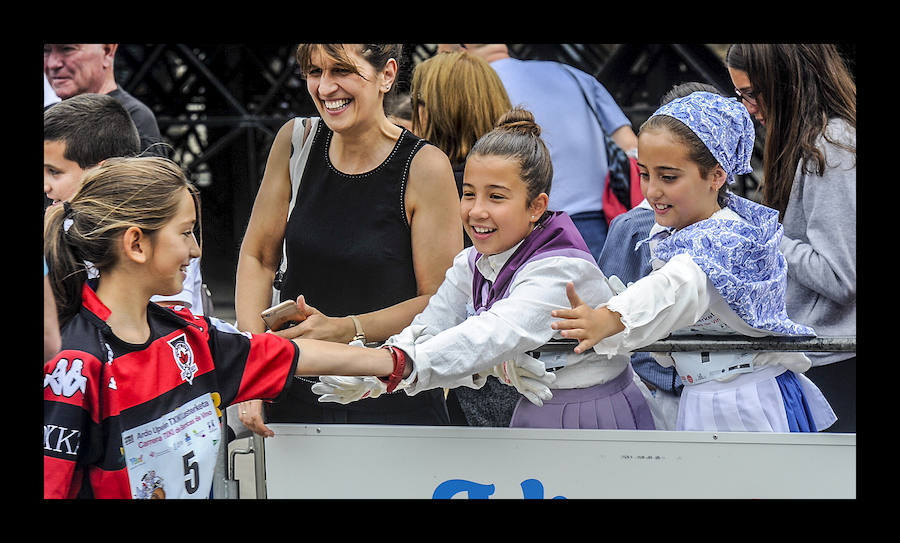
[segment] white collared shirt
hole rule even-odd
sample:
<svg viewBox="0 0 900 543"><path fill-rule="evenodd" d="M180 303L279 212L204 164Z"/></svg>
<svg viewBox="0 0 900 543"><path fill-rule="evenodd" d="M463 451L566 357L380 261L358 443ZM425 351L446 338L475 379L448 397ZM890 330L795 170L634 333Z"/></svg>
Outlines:
<svg viewBox="0 0 900 543"><path fill-rule="evenodd" d="M475 316L472 293L473 272L468 262L470 247L457 254L443 282L426 307L407 328L387 340L384 345L394 345L405 351L413 362L413 372L403 383L411 383L405 390L411 395L431 388L466 386L480 389L485 377L473 378L473 374L486 371L502 362L526 356L525 352L533 350L561 336L549 326L556 319L550 315L551 310L570 307L566 294L565 283L573 281L579 296L594 307L610 299L612 292L599 268L591 262L578 258L555 256L539 259L523 266L511 282L508 296L493 303L491 307ZM556 372L557 379L552 388L582 388L609 381L626 368L629 358L625 354L609 358L590 351L579 356L573 352L563 353L561 360L546 362L547 367L566 365ZM480 258L475 264L487 280L493 280L517 247L501 253ZM541 362L554 358L545 352L541 357Z"/></svg>

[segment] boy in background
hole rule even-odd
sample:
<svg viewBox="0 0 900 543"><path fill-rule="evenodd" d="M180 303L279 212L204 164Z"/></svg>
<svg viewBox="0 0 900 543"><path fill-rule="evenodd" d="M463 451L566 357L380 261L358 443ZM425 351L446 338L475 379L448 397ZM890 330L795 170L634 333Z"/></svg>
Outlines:
<svg viewBox="0 0 900 543"><path fill-rule="evenodd" d="M71 199L81 185L81 180L85 171L112 157L133 157L141 153L140 136L131 116L123 105L113 97L105 94L87 93L74 96L58 103L44 111L44 178L45 208ZM161 305L183 305L196 315L203 315L203 294L206 288L202 283L199 259L193 259L188 268L183 290L175 296L155 296L150 300Z"/></svg>

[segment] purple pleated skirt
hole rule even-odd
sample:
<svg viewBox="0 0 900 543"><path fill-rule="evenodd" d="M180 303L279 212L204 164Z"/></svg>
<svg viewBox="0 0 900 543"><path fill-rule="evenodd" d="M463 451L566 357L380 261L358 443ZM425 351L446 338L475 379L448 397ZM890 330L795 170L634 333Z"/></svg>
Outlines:
<svg viewBox="0 0 900 543"><path fill-rule="evenodd" d="M571 389L552 389L553 396L550 400L544 401L543 407L538 407L523 397L519 400L510 423L510 427L532 428L579 429L607 429L654 430L655 426L650 409L643 395L634 382L632 369L630 363L621 374L609 382L585 388Z"/></svg>

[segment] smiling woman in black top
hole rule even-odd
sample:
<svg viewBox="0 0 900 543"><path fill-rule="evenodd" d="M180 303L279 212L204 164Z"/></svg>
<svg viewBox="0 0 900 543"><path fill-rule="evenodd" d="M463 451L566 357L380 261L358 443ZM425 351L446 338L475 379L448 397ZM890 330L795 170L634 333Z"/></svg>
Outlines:
<svg viewBox="0 0 900 543"><path fill-rule="evenodd" d="M256 333L266 330L259 313L270 305L273 279L282 255L282 241L287 240L288 265L281 296L283 300L305 297L311 316L282 336L325 339L345 343L358 336L357 321L367 341L381 341L404 328L420 312L440 284L455 255L462 249L462 230L458 216L458 199L449 159L441 150L391 122L384 113L383 100L396 81L401 48L396 45L362 44L300 44L296 58L322 121L307 137L314 138L293 211L288 217L291 190L290 161L295 120L288 121L276 135L240 253L236 289L238 328ZM320 404L307 383L295 383L291 398L269 406L265 415L270 422L328 422L404 424L446 424L448 419L442 391L437 390L421 398L390 394L350 406ZM263 436L274 435L264 424L261 401L242 404L241 422Z"/></svg>

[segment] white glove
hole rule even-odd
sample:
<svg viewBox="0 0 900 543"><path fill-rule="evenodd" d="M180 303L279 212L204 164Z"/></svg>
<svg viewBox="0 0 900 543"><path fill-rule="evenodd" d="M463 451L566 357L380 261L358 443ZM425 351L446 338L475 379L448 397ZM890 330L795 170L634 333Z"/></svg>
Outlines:
<svg viewBox="0 0 900 543"><path fill-rule="evenodd" d="M526 356L519 360L510 360L497 365L490 370L489 374L495 376L504 384L515 387L517 391L538 407L543 406L543 401L552 398L552 394L548 385L552 384L556 378L555 373L548 373L543 363L531 357Z"/></svg>
<svg viewBox="0 0 900 543"><path fill-rule="evenodd" d="M310 389L315 393L320 395L318 402L334 402L345 404L367 398L376 398L386 391L387 385L376 377L370 376L363 377L347 376L320 376L320 381L314 384Z"/></svg>
<svg viewBox="0 0 900 543"><path fill-rule="evenodd" d="M345 404L367 398L374 398L380 396L387 388L386 384L376 377L336 376L320 376L319 382L315 383L311 388L313 392L319 395L318 402L334 402ZM352 340L348 345L361 347L365 347L361 340Z"/></svg>
<svg viewBox="0 0 900 543"><path fill-rule="evenodd" d="M607 278L607 282L614 294L615 295L619 294L627 288L617 276L614 275ZM633 283L629 283L629 285Z"/></svg>

